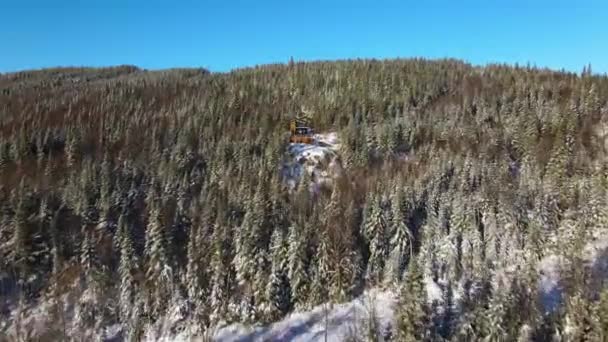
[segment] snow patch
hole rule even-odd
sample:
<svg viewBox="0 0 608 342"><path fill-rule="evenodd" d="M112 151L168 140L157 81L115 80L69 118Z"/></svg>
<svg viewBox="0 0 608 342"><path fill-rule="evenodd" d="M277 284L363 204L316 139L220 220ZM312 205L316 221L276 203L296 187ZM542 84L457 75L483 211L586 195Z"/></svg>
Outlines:
<svg viewBox="0 0 608 342"><path fill-rule="evenodd" d="M370 318L374 316L380 333L394 326L393 321L396 296L390 291L384 291L375 289L367 292L363 295L352 301L340 304L322 304L309 311L292 313L280 321L265 327L253 327L240 324L233 324L218 330L214 335L214 340L223 342L252 341L324 341L327 336L327 341L342 341L348 336L354 334L358 337Z"/></svg>
<svg viewBox="0 0 608 342"><path fill-rule="evenodd" d="M561 301L562 288L559 284L560 276L560 268L563 263L563 259L556 255L551 255L542 259L539 263L538 267L540 274L539 285L540 295L540 299L545 311L547 312L551 312L558 308Z"/></svg>
<svg viewBox="0 0 608 342"><path fill-rule="evenodd" d="M561 273L565 261L563 256L554 254L544 257L538 264L538 269L540 274L539 285L541 303L545 312L552 312L559 308L562 302L563 292L563 288L561 284ZM591 287L595 283L601 284L608 276L608 233L602 232L595 235L592 241L586 244L582 252L585 267L589 268L591 272L591 278L589 284Z"/></svg>
<svg viewBox="0 0 608 342"><path fill-rule="evenodd" d="M438 302L442 302L443 300L442 291L440 287L432 278L428 276L424 278L425 286L426 286L427 298L430 305L434 301Z"/></svg>
<svg viewBox="0 0 608 342"><path fill-rule="evenodd" d="M342 172L342 167L338 153L340 144L337 133L332 132L324 134L318 134L314 135L314 144L290 143L287 149L287 158L283 164L282 175L287 184L294 189L305 171L311 178L310 191L317 191L321 186L330 185L333 179Z"/></svg>

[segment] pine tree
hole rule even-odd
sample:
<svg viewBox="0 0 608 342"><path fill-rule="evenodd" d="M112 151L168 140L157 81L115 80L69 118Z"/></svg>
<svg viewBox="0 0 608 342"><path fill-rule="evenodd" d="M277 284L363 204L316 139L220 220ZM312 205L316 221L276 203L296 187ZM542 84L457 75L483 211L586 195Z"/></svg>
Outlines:
<svg viewBox="0 0 608 342"><path fill-rule="evenodd" d="M383 279L385 262L388 251L388 243L386 233L386 223L378 200L375 200L370 204L369 215L365 218L363 231L364 231L369 244L369 250L370 254L366 274L366 278L370 284L374 284L378 283Z"/></svg>
<svg viewBox="0 0 608 342"><path fill-rule="evenodd" d="M396 312L397 320L397 340L406 342L413 341L422 341L425 337L427 326L428 314L426 306L426 291L421 270L417 259L412 259L409 264L405 281L400 288Z"/></svg>
<svg viewBox="0 0 608 342"><path fill-rule="evenodd" d="M608 287L604 287L601 292L599 300L595 306L592 315L592 330L590 333L590 340L597 341L604 341L608 340Z"/></svg>
<svg viewBox="0 0 608 342"><path fill-rule="evenodd" d="M242 223L239 228L235 233L235 258L233 263L237 272L237 279L240 285L242 285L250 280L252 267L251 248L252 250L250 237L251 233L251 226L253 223L253 212L250 204L247 209Z"/></svg>
<svg viewBox="0 0 608 342"><path fill-rule="evenodd" d="M67 143L65 147L66 165L69 169L73 166L76 160L79 155L79 148L78 143L79 137L77 137L75 132L68 133L68 138Z"/></svg>
<svg viewBox="0 0 608 342"><path fill-rule="evenodd" d="M93 327L102 319L101 312L102 310L100 301L101 289L98 281L100 272L99 267L100 267L91 231L84 222L82 229L82 234L83 238L80 251L80 260L81 272L80 289L82 292L75 309L75 317L73 322L76 329L84 334L84 337L91 337Z"/></svg>
<svg viewBox="0 0 608 342"><path fill-rule="evenodd" d="M354 242L353 231L349 224L349 217L345 215L344 200L341 192L338 186L335 186L332 192L329 203L324 214L323 222L328 234L328 244L330 261L331 277L329 282L330 286L330 296L332 300L339 302L347 300L353 287L356 274L356 265L357 263Z"/></svg>
<svg viewBox="0 0 608 342"><path fill-rule="evenodd" d="M63 261L60 252L60 243L58 233L57 221L60 215L60 209L51 217L49 231L51 239L51 249L52 267L50 281L49 297L50 305L49 311L50 315L50 319L55 325L55 329L60 337L60 338L65 339L67 338L67 324L65 311L65 304L62 295L62 289L59 281L62 269Z"/></svg>
<svg viewBox="0 0 608 342"><path fill-rule="evenodd" d="M210 309L210 320L212 324L216 324L228 318L230 299L233 294L233 289L236 279L235 274L235 270L232 264L233 256L232 235L228 227L216 222L212 239L213 243L213 252L210 265L211 273L211 289L209 301Z"/></svg>
<svg viewBox="0 0 608 342"><path fill-rule="evenodd" d="M268 255L267 247L265 246L255 250L255 272L253 278L251 293L255 307L254 320L257 321L263 318L264 313L270 311L271 305L271 299L267 296L267 292L266 290L269 279L271 275L271 262L270 255Z"/></svg>
<svg viewBox="0 0 608 342"><path fill-rule="evenodd" d="M279 228L273 232L271 249L272 257L272 268L269 281L266 290L266 295L270 303L269 318L273 321L278 319L287 313L291 307L291 292L288 274L288 247L285 235Z"/></svg>
<svg viewBox="0 0 608 342"><path fill-rule="evenodd" d="M397 281L397 282L401 281L403 271L406 265L407 260L413 255L413 237L401 216L393 214L394 216L392 223L392 236L390 239L390 250L388 262L387 281L392 282ZM396 209L393 209L393 213L395 213Z"/></svg>
<svg viewBox="0 0 608 342"><path fill-rule="evenodd" d="M120 298L119 313L121 321L126 327L126 331L128 332L128 336L132 336L138 329L139 322L140 301L138 285L135 278L138 268L138 262L134 249L128 226L122 217L119 219L118 234L120 237L120 260L118 268L118 272L120 276Z"/></svg>
<svg viewBox="0 0 608 342"><path fill-rule="evenodd" d="M323 229L320 233L318 244L315 255L313 258L314 262L314 266L312 272L312 277L309 300L312 305L318 305L327 302L329 298L329 282L331 270L330 268L329 251L329 245L328 247L329 239L328 232Z"/></svg>
<svg viewBox="0 0 608 342"><path fill-rule="evenodd" d="M154 206L150 210L150 214L146 231L146 250L147 254L146 275L146 279L149 285L147 287L149 290L147 301L151 311L155 315L161 314L165 309L171 292L173 279L173 271L169 262L168 250L166 233L162 215L160 209Z"/></svg>
<svg viewBox="0 0 608 342"><path fill-rule="evenodd" d="M482 318L480 326L478 328L479 333L486 339L492 341L500 341L508 339L508 326L506 326L512 322L505 321L506 311L505 305L511 300L505 290L501 289L497 289L491 298L489 303L488 308Z"/></svg>
<svg viewBox="0 0 608 342"><path fill-rule="evenodd" d="M9 143L4 141L4 139L0 139L0 173L1 175L4 169L5 169L9 162L11 157L10 154L10 148Z"/></svg>
<svg viewBox="0 0 608 342"><path fill-rule="evenodd" d="M264 249L265 231L265 214L265 204L262 197L261 189L258 190L249 204L240 228L237 232L236 241L236 252L234 261L234 265L237 272L237 278L241 286L253 281L260 262L260 258L265 257L259 253Z"/></svg>
<svg viewBox="0 0 608 342"><path fill-rule="evenodd" d="M308 288L310 279L307 272L309 260L308 261L307 249L308 245L304 228L297 224L293 224L289 229L288 244L289 244L288 255L288 272L289 282L291 286L292 297L292 301L296 309L301 309L306 308L309 293Z"/></svg>
<svg viewBox="0 0 608 342"><path fill-rule="evenodd" d="M566 307L566 313L563 319L563 328L564 326L563 334L567 341L589 341L591 340L593 325L592 318L593 320L592 308L589 301L583 297L582 293L577 291L575 294L568 299Z"/></svg>
<svg viewBox="0 0 608 342"><path fill-rule="evenodd" d="M8 260L12 265L21 285L24 286L29 269L31 258L32 249L30 236L31 234L28 222L28 217L26 204L27 196L24 192L24 183L22 181L19 187L21 189L19 193L14 192L12 196L13 204L16 199L16 206L11 225L12 236L5 247L8 254Z"/></svg>
<svg viewBox="0 0 608 342"><path fill-rule="evenodd" d="M207 277L207 271L203 260L199 256L203 253L199 250L204 247L199 241L202 237L199 236L199 226L195 223L190 230L187 248L187 259L185 279L185 284L189 299L191 304L194 306L195 314L201 312L199 309L205 307L206 290L205 281ZM197 321L203 321L202 317L197 317ZM205 322L201 322L201 326L205 326Z"/></svg>
<svg viewBox="0 0 608 342"><path fill-rule="evenodd" d="M192 221L187 210L187 196L183 189L187 185L181 185L178 191L178 197L175 210L170 228L167 236L168 252L176 268L176 272L181 272L180 266L187 264L187 257L188 231L190 231Z"/></svg>

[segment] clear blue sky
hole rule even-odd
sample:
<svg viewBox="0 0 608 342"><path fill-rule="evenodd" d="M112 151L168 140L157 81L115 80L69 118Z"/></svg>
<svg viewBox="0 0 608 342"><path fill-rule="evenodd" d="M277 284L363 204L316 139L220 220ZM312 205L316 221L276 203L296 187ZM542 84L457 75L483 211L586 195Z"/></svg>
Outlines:
<svg viewBox="0 0 608 342"><path fill-rule="evenodd" d="M55 66L99 66L131 64L150 69L174 67L205 67L213 71L224 71L237 67L274 62L287 62L291 55L297 60L400 57L459 58L477 64L491 62L526 63L579 72L585 64L591 63L595 72L608 73L608 0L602 0L525 0L366 1L229 1L215 1L69 0L0 0L0 72Z"/></svg>

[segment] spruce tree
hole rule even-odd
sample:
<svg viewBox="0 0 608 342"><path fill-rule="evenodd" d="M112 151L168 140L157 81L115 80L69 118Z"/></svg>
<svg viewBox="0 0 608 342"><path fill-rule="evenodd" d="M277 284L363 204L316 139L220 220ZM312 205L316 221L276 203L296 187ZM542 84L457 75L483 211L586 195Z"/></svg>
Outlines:
<svg viewBox="0 0 608 342"><path fill-rule="evenodd" d="M501 288L502 289L497 289L491 298L488 306L482 318L480 326L478 328L479 334L488 340L495 341L505 340L508 339L508 325L512 322L505 321L506 311L506 307L510 299L506 290Z"/></svg>
<svg viewBox="0 0 608 342"><path fill-rule="evenodd" d="M365 218L363 232L364 230L369 246L369 259L367 267L366 278L370 284L377 284L383 279L385 262L388 251L388 243L386 233L386 221L383 216L383 212L377 199L370 203L369 202L370 208L368 212L370 214Z"/></svg>
<svg viewBox="0 0 608 342"><path fill-rule="evenodd" d="M600 293L599 299L596 305L594 306L592 314L592 324L590 336L591 340L600 341L604 341L608 340L608 287L604 287Z"/></svg>
<svg viewBox="0 0 608 342"><path fill-rule="evenodd" d="M327 207L324 214L323 222L328 234L328 243L330 259L331 277L329 282L330 286L330 296L334 301L341 302L347 300L353 287L356 271L357 264L353 232L352 228L349 225L349 217L345 216L344 199L338 186L335 186L333 190Z"/></svg>
<svg viewBox="0 0 608 342"><path fill-rule="evenodd" d="M140 297L138 285L136 281L136 275L138 271L139 262L136 256L128 226L124 220L119 220L118 234L120 235L120 260L118 268L118 272L120 276L120 298L119 313L121 321L126 328L127 336L132 336L137 332L140 322Z"/></svg>
<svg viewBox="0 0 608 342"><path fill-rule="evenodd" d="M173 271L169 262L168 248L167 241L166 232L160 208L153 206L150 210L150 215L146 232L146 250L147 254L146 275L148 294L147 302L150 307L151 312L155 315L160 315L166 309L167 301L171 293L173 278Z"/></svg>
<svg viewBox="0 0 608 342"><path fill-rule="evenodd" d="M410 231L401 217L394 217L391 230L393 234L390 239L390 251L388 261L387 280L388 282L401 281L403 271L407 262L413 253L413 237Z"/></svg>
<svg viewBox="0 0 608 342"><path fill-rule="evenodd" d="M428 314L426 305L426 290L421 270L417 258L410 260L405 281L400 287L396 313L396 317L397 340L407 342L420 341L425 339L428 321Z"/></svg>
<svg viewBox="0 0 608 342"><path fill-rule="evenodd" d="M320 233L317 247L313 258L314 264L312 271L312 278L311 280L309 302L314 306L327 302L329 298L329 281L331 274L329 255L329 238L328 233L324 228Z"/></svg>
<svg viewBox="0 0 608 342"><path fill-rule="evenodd" d="M233 294L233 289L235 280L235 271L231 262L233 257L231 241L232 237L230 233L229 228L216 222L212 239L213 241L213 252L210 263L211 273L211 289L209 301L210 309L210 320L212 324L217 324L228 318L230 299Z"/></svg>
<svg viewBox="0 0 608 342"><path fill-rule="evenodd" d="M271 320L277 320L288 312L291 307L291 291L288 274L288 247L285 233L278 228L273 232L271 248L272 258L271 256L272 268L266 290L266 297L268 298L270 306L268 312L268 317Z"/></svg>
<svg viewBox="0 0 608 342"><path fill-rule="evenodd" d="M20 183L20 193L13 192L12 199L16 205L11 224L11 229L12 235L6 247L8 258L16 274L21 285L25 286L26 279L30 269L31 257L32 249L30 235L30 228L28 223L27 204L27 194L23 192L25 187L23 181Z"/></svg>
<svg viewBox="0 0 608 342"><path fill-rule="evenodd" d="M308 241L306 238L305 228L297 224L292 224L289 229L288 243L289 247L288 252L288 274L293 304L296 309L301 309L306 308L309 294L308 290L310 281L308 273L308 266L309 262L307 253Z"/></svg>
<svg viewBox="0 0 608 342"><path fill-rule="evenodd" d="M563 336L569 341L590 341L593 334L593 309L588 299L584 298L583 294L579 291L576 291L567 301L566 310L563 319Z"/></svg>

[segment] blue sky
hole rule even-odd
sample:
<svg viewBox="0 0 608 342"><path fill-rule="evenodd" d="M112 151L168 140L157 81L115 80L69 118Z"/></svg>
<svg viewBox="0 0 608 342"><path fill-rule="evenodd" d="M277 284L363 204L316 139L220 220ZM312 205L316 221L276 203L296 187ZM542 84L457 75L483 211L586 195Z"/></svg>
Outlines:
<svg viewBox="0 0 608 342"><path fill-rule="evenodd" d="M276 62L287 62L291 55L297 60L360 58L426 57L431 58L455 57L477 64L490 62L521 63L577 71L590 62L595 72L608 73L608 0L568 1L563 0L409 1L323 1L319 0L299 1L199 1L37 0L0 0L0 72L55 66L99 66L131 64L150 69L174 67L204 67L214 71L224 71L237 67Z"/></svg>

